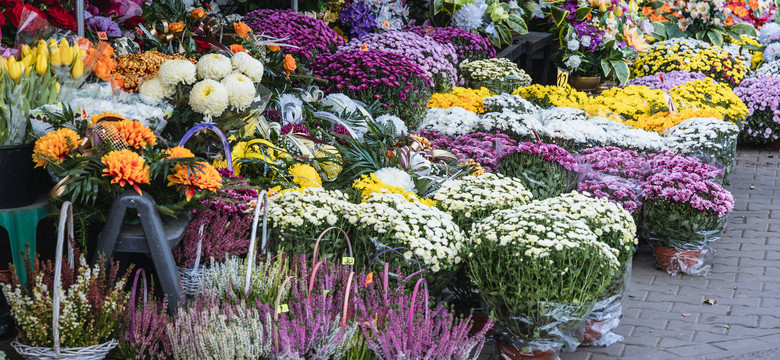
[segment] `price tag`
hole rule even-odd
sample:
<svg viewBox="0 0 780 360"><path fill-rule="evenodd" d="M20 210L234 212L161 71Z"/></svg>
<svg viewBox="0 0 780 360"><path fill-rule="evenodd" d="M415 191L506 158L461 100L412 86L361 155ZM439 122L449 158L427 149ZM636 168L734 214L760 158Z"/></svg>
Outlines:
<svg viewBox="0 0 780 360"><path fill-rule="evenodd" d="M332 290L328 289L325 289L327 290L324 290L323 296L327 296L330 292Z"/></svg>
<svg viewBox="0 0 780 360"><path fill-rule="evenodd" d="M279 307L278 312L283 313L289 312L289 308L287 304L281 304Z"/></svg>
<svg viewBox="0 0 780 360"><path fill-rule="evenodd" d="M366 287L367 286L373 282L373 272L370 272L367 277L365 283Z"/></svg>
<svg viewBox="0 0 780 360"><path fill-rule="evenodd" d="M101 40L108 40L108 38L106 32L97 32L98 38Z"/></svg>
<svg viewBox="0 0 780 360"><path fill-rule="evenodd" d="M355 258L353 257L343 257L342 260L342 265L354 265L355 263Z"/></svg>
<svg viewBox="0 0 780 360"><path fill-rule="evenodd" d="M569 74L571 74L567 71L558 68L557 77L557 86L562 87L563 87L568 84Z"/></svg>
<svg viewBox="0 0 780 360"><path fill-rule="evenodd" d="M674 102L672 98L668 93L665 93L663 94L667 104L668 108L670 114L676 114L677 112L677 110L674 104Z"/></svg>

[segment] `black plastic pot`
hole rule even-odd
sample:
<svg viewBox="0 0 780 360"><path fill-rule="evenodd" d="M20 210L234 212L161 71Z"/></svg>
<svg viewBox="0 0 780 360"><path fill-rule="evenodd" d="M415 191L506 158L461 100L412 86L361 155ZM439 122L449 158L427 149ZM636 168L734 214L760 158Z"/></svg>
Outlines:
<svg viewBox="0 0 780 360"><path fill-rule="evenodd" d="M25 144L27 145L9 146L0 147L0 209L14 208L26 206L32 204L35 199L32 185L33 183L33 171L34 167L32 159L34 144Z"/></svg>

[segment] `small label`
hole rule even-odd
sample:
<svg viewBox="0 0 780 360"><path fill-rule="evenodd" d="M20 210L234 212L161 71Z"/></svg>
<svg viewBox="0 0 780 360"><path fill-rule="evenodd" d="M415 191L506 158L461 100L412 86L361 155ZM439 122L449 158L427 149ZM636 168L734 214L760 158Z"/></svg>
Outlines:
<svg viewBox="0 0 780 360"><path fill-rule="evenodd" d="M558 68L557 77L557 86L562 87L564 87L567 83L568 85L569 74L571 74L567 71Z"/></svg>
<svg viewBox="0 0 780 360"><path fill-rule="evenodd" d="M354 265L355 263L355 258L353 257L343 257L342 260L342 265Z"/></svg>
<svg viewBox="0 0 780 360"><path fill-rule="evenodd" d="M324 290L323 296L327 296L330 292L332 290L328 289L325 289L327 290Z"/></svg>
<svg viewBox="0 0 780 360"><path fill-rule="evenodd" d="M367 286L373 282L373 272L370 272L367 277L365 283L366 287Z"/></svg>
<svg viewBox="0 0 780 360"><path fill-rule="evenodd" d="M668 93L665 93L663 94L667 104L668 108L670 114L676 114L677 112L677 110L674 104L674 102L672 98Z"/></svg>
<svg viewBox="0 0 780 360"><path fill-rule="evenodd" d="M289 308L287 304L281 304L279 307L278 312L282 313L286 313L289 312Z"/></svg>
<svg viewBox="0 0 780 360"><path fill-rule="evenodd" d="M97 32L98 38L101 40L108 40L108 38L106 32Z"/></svg>

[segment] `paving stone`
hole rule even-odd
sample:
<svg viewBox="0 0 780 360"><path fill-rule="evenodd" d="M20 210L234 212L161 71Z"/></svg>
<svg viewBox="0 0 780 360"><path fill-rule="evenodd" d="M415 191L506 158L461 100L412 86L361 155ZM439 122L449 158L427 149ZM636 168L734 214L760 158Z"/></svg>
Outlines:
<svg viewBox="0 0 780 360"><path fill-rule="evenodd" d="M759 340L751 338L745 338L747 339L742 339L726 341L722 341L711 344L725 350L731 350L751 347L752 346L762 346L765 344Z"/></svg>

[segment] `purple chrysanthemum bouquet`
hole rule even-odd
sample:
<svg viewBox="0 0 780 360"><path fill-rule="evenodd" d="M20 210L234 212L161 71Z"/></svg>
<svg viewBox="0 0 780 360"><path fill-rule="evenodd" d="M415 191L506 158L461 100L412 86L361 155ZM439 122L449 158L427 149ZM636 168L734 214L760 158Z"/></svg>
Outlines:
<svg viewBox="0 0 780 360"><path fill-rule="evenodd" d="M457 78L457 72L455 68L457 61L457 55L452 45L439 43L432 38L420 36L414 33L406 31L391 31L369 34L358 39L354 39L339 48L339 52L362 49L375 50L392 53L404 56L410 61L420 65L429 80L433 82L435 92L445 92L453 87Z"/></svg>
<svg viewBox="0 0 780 360"><path fill-rule="evenodd" d="M321 20L303 15L290 10L259 9L249 13L242 19L253 31L277 38L288 38L285 42L296 47L286 47L285 51L305 59L311 59L320 54L334 51L337 46L343 45L344 39Z"/></svg>
<svg viewBox="0 0 780 360"><path fill-rule="evenodd" d="M740 140L755 144L761 145L776 142L780 131L780 77L761 76L744 80L739 86L734 89L734 93L747 105L749 112L744 125L740 134Z"/></svg>
<svg viewBox="0 0 780 360"><path fill-rule="evenodd" d="M587 193L590 197L605 198L614 203L620 205L630 213L635 219L639 216L642 206L641 188L640 186L625 179L617 176L593 174L588 174L578 185L578 191Z"/></svg>
<svg viewBox="0 0 780 360"><path fill-rule="evenodd" d="M457 138L447 146L452 153L462 160L473 160L481 165L487 172L497 172L499 169L499 160L513 151L518 142L511 139L508 135L499 133L482 133L480 132L461 136Z"/></svg>
<svg viewBox="0 0 780 360"><path fill-rule="evenodd" d="M310 65L313 75L328 81L328 86L323 89L326 93L334 93L339 92L370 105L378 100L388 112L401 118L408 124L415 124L421 121L426 109L426 105L430 99L432 83L422 68L417 64L401 55L373 50L351 50L332 54L324 54L316 58Z"/></svg>
<svg viewBox="0 0 780 360"><path fill-rule="evenodd" d="M711 165L706 164L697 158L676 153L666 150L660 152L654 153L647 156L647 163L650 169L649 175L658 173L677 172L689 173L710 180L718 180L723 178L723 171Z"/></svg>
<svg viewBox="0 0 780 360"><path fill-rule="evenodd" d="M600 174L613 175L622 177L628 179L637 184L646 177L647 173L650 169L645 156L634 151L617 147L608 146L606 147L594 147L583 151L577 158L583 171L581 172L587 172L596 173L596 177Z"/></svg>
<svg viewBox="0 0 780 360"><path fill-rule="evenodd" d="M640 86L646 86L651 88L668 92L674 87L685 84L690 81L699 80L704 80L707 76L699 72L676 71L669 72L664 72L632 79L625 83L622 87L633 85Z"/></svg>
<svg viewBox="0 0 780 360"><path fill-rule="evenodd" d="M421 136L428 140L429 140L432 148L448 148L453 140L449 137L445 135L435 131L427 130L419 130L415 135Z"/></svg>
<svg viewBox="0 0 780 360"><path fill-rule="evenodd" d="M518 178L529 191L533 194L533 198L541 200L559 195L568 192L576 188L579 168L576 160L569 152L557 145L538 142L521 142L515 147L501 160L500 173L507 176Z"/></svg>
<svg viewBox="0 0 780 360"><path fill-rule="evenodd" d="M718 184L697 173L683 170L674 170L658 173L649 177L642 187L645 197L642 217L645 236L655 244L666 248L685 249L700 249L709 243L719 239L725 224L726 215L732 211L734 203L731 193Z"/></svg>
<svg viewBox="0 0 780 360"><path fill-rule="evenodd" d="M457 64L458 65L465 60L472 61L486 59L495 57L495 49L487 38L479 34L473 33L454 27L409 27L406 30L421 36L429 37L442 44L452 44L458 57Z"/></svg>

